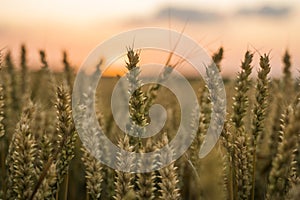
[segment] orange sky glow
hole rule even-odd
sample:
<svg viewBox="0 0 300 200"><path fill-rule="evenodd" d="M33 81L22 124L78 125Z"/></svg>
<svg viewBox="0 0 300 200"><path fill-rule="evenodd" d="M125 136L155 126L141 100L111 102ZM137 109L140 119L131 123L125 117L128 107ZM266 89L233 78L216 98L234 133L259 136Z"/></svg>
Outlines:
<svg viewBox="0 0 300 200"><path fill-rule="evenodd" d="M39 57L38 50L42 49L46 51L49 64L53 69L58 70L62 68L62 51L67 50L72 65L78 69L91 50L95 48L100 43L118 33L132 29L144 27L155 27L170 28L180 32L186 24L184 33L197 41L211 54L217 50L222 45L225 51L223 63L223 75L227 76L234 75L237 71L246 50L255 51L254 69L257 69L259 54L270 53L273 68L271 74L275 76L280 76L282 66L281 62L284 51L288 49L292 55L293 69L296 75L300 67L300 2L295 0L288 1L270 0L263 1L255 0L250 2L242 0L212 0L208 3L202 0L172 1L163 0L145 1L130 0L126 1L117 0L107 1L60 1L56 0L50 1L44 1L30 0L26 1L16 0L3 0L0 4L0 48L12 51L16 63L18 61L20 46L23 42L28 50L28 61L30 66L35 69L39 68ZM120 60L104 74L111 76L122 74L126 71ZM166 56L162 56L158 59L150 53L145 53L141 63L154 62L165 63Z"/></svg>

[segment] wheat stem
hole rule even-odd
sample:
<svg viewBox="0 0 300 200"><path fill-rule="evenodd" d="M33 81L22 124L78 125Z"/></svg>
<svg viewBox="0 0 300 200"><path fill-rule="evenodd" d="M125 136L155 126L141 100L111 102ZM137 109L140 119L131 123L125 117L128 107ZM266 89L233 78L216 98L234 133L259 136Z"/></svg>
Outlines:
<svg viewBox="0 0 300 200"><path fill-rule="evenodd" d="M248 98L247 93L249 89L250 83L249 77L252 71L252 67L251 65L253 58L253 54L247 51L244 59L241 66L242 70L238 75L235 88L236 94L233 99L233 114L231 117L231 121L234 126L233 144L233 149L231 157L233 169L232 173L234 182L233 181L234 199L246 199L249 195L250 190L249 189L251 183L249 175L249 157L248 153L249 143L249 139L245 132L244 123L244 118L246 114L248 107Z"/></svg>
<svg viewBox="0 0 300 200"><path fill-rule="evenodd" d="M262 135L264 131L264 122L266 115L267 102L268 94L268 90L269 80L268 75L270 71L269 56L265 55L260 57L260 69L258 73L258 77L256 89L256 102L254 110L254 115L252 133L252 145L253 150L252 155L253 153L252 168L252 184L251 199L254 200L255 196L256 165L257 155L256 157L257 151L257 147L258 139L262 140L261 139L265 136Z"/></svg>

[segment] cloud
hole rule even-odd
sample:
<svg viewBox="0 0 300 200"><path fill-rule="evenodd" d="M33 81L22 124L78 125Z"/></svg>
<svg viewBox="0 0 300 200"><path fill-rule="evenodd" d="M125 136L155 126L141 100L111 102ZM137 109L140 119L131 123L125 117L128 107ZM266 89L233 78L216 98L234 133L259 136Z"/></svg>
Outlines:
<svg viewBox="0 0 300 200"><path fill-rule="evenodd" d="M195 22L214 22L219 20L222 19L220 15L218 13L207 11L200 10L194 9L178 8L173 7L169 8L164 8L159 11L156 15L155 18L158 19L168 19L169 17L177 19L177 20Z"/></svg>
<svg viewBox="0 0 300 200"><path fill-rule="evenodd" d="M232 14L220 11L220 12L215 11L211 10L202 10L191 7L189 8L183 8L178 6L168 7L164 7L158 10L154 15L146 17L138 16L132 17L128 23L140 24L153 22L163 20L173 19L185 22L198 23L214 23L219 22L221 23L229 19L233 21L235 17L242 17L240 16L249 17L254 17L273 18L275 19L288 17L292 11L292 7L288 6L282 6L264 5L266 6L252 7L243 7L234 11L232 16Z"/></svg>
<svg viewBox="0 0 300 200"><path fill-rule="evenodd" d="M284 17L288 16L291 12L292 9L290 7L286 6L279 7L269 6L261 6L263 7L253 8L243 8L238 11L237 14L243 16L253 16L270 17Z"/></svg>

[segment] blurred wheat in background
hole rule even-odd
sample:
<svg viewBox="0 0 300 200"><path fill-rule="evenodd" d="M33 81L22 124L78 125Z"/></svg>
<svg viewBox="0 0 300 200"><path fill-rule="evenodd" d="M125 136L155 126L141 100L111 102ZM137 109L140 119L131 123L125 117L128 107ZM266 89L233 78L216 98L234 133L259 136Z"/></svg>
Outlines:
<svg viewBox="0 0 300 200"><path fill-rule="evenodd" d="M197 127L197 134L190 148L180 159L157 171L136 174L117 171L102 164L85 149L78 138L73 119L70 95L72 91L73 81L76 74L72 68L66 52L62 53L64 72L52 72L49 68L45 51L39 51L41 67L38 71L31 70L27 60L27 48L22 44L19 64L13 61L9 51L1 51L0 92L0 199L150 199L227 199L231 200L248 199L268 199L272 200L293 199L300 199L300 156L299 152L300 138L300 99L299 80L293 79L291 71L292 60L288 50L283 57L283 77L271 78L269 74L272 67L270 63L270 55L266 54L260 56L257 77L251 76L253 69L253 52L247 51L241 64L240 71L235 79L224 79L227 96L227 117L220 139L211 153L204 159L198 159L198 152L209 125L211 110L211 96L203 80L189 80L198 95L199 109L200 121L191 122L191 126ZM168 99L166 107L168 118L162 132L153 138L144 139L123 134L113 121L111 112L100 99L96 104L98 121L111 141L126 151L135 152L150 152L167 145L176 133L180 119L180 111L175 100ZM129 103L130 117L138 125L144 126L148 124L149 107L157 102L166 102L164 93L168 92L166 88L154 84L149 86L141 87L134 91ZM128 88L124 88L124 93L131 92L133 85L140 85L139 52L129 48L125 65L130 72L126 76L130 84ZM103 87L98 89L96 95L101 97L110 95L110 90L120 77L104 79ZM221 47L212 57L219 70L223 70L221 62L225 51ZM131 168L134 160L124 160L121 151L117 159L118 165L127 168ZM174 149L167 147L168 155L155 160L167 160L173 157ZM174 67L170 63L162 75L162 79L170 73ZM133 125L129 130L138 135L144 132ZM101 141L86 141L94 147L101 145ZM141 165L155 165L150 158L148 163L137 163ZM89 105L89 93L84 100ZM95 66L95 73L99 73L100 68Z"/></svg>

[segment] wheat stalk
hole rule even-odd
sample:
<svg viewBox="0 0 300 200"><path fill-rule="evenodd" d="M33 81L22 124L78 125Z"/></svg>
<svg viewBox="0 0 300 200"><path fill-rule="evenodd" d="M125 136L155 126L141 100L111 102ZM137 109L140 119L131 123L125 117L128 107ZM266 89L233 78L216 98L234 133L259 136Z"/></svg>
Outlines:
<svg viewBox="0 0 300 200"><path fill-rule="evenodd" d="M35 200L46 199L53 200L56 198L52 191L52 189L57 183L56 165L53 162L50 166L46 176L45 176L38 189L33 199Z"/></svg>
<svg viewBox="0 0 300 200"><path fill-rule="evenodd" d="M47 109L51 109L53 105L51 104L54 103L50 100L55 99L55 93L56 89L55 82L56 82L53 74L50 68L46 58L46 54L44 50L40 50L39 52L40 56L40 61L42 65L40 70L38 71L36 75L37 75L33 81L33 86L31 95L33 100L41 101L43 104ZM46 87L41 89L45 89L49 91L50 92L45 93L43 92L45 91L41 90L40 83L42 81L44 82Z"/></svg>
<svg viewBox="0 0 300 200"><path fill-rule="evenodd" d="M4 96L4 89L2 84L0 81L0 140L5 134L5 127L3 123L4 117L5 117L4 110L5 105ZM0 50L0 73L2 70L2 55ZM2 153L2 149L1 147L1 151Z"/></svg>
<svg viewBox="0 0 300 200"><path fill-rule="evenodd" d="M6 199L6 182L5 184L6 169L5 162L6 156L4 152L6 152L5 143L4 138L6 133L4 121L5 115L5 108L4 89L1 81L0 84L0 160L1 166L1 183L2 187L0 191L0 198ZM2 53L0 49L0 72L2 72ZM1 76L2 74L2 73L0 74Z"/></svg>
<svg viewBox="0 0 300 200"><path fill-rule="evenodd" d="M145 105L146 97L144 93L140 88L142 83L141 82L138 77L140 73L140 69L137 65L139 61L139 52L137 53L132 50L134 49L128 49L127 58L128 58L128 62L126 62L126 67L129 71L128 75L127 73L127 78L130 84L128 90L129 94L133 94L132 95L129 101L130 115L131 118L134 123L139 126L145 126L148 124L147 120L147 116L145 112ZM140 136L141 133L137 133L137 136Z"/></svg>
<svg viewBox="0 0 300 200"><path fill-rule="evenodd" d="M280 87L279 82L275 82L273 79L270 89L272 89L269 94L273 94L271 98L274 98L275 104L274 108L275 112L273 114L272 124L272 128L271 132L269 136L268 148L270 152L269 155L269 160L267 165L265 168L266 173L269 174L271 167L272 161L275 156L277 152L279 140L278 134L281 128L280 126L280 122L281 118L277 117L282 115L284 111L284 99L283 95L280 91Z"/></svg>
<svg viewBox="0 0 300 200"><path fill-rule="evenodd" d="M266 198L269 199L284 199L287 193L286 188L288 185L288 181L290 170L290 165L293 161L293 152L296 144L294 132L292 128L294 122L294 110L290 105L286 110L282 118L281 123L281 130L279 134L280 141L278 147L277 153L272 163L272 168L269 175L268 179L269 183L268 184Z"/></svg>
<svg viewBox="0 0 300 200"><path fill-rule="evenodd" d="M154 181L156 178L155 172L151 171L153 172L139 173L137 175L137 179L136 183L138 187L137 193L137 197L139 200L143 200L143 199L147 200L151 200L155 198L154 193L156 189L154 185ZM146 154L142 155L143 162L139 162L138 164L140 169L150 168L154 169L155 161L154 157L153 157ZM145 146L140 149L139 152L141 153L152 152L154 149L154 144L151 139L152 138L148 138Z"/></svg>
<svg viewBox="0 0 300 200"><path fill-rule="evenodd" d="M65 143L58 143L58 145L63 145L61 148L61 152L59 152L56 166L57 168L57 185L55 189L57 188L56 194L58 195L59 188L61 183L63 182L64 176L68 177L69 164L75 155L74 151L75 149L75 144L77 137L76 131L75 130L75 126L72 118L71 109L71 104L70 95L64 87L57 87L57 100L56 105L58 122L57 123L57 133L60 138L66 138ZM66 190L68 189L67 187L68 183L66 181Z"/></svg>
<svg viewBox="0 0 300 200"><path fill-rule="evenodd" d="M132 191L134 186L133 183L134 178L134 174L127 172L116 171L115 184L115 192L114 199L119 200L123 199ZM117 161L118 168L123 169L126 171L130 171L133 169L134 163L133 164L134 158L124 152L124 151L133 152L133 146L130 145L128 136L126 134L123 139L120 139L118 143L118 147L123 150L125 150L123 151L118 152Z"/></svg>
<svg viewBox="0 0 300 200"><path fill-rule="evenodd" d="M82 129L79 130L83 136L81 137L82 141L86 148L82 147L81 149L83 154L81 158L84 164L85 168L86 187L87 191L87 199L100 199L101 194L102 190L103 174L103 170L102 165L98 159L100 158L103 159L103 157L100 145L105 145L100 143L101 139L99 130L93 128L89 128L89 122L93 120L91 116L93 116L93 103L90 97L93 95L93 92L89 90L88 93L83 95L83 105L79 108L82 110L79 110L81 115L75 118L78 124L81 124ZM89 151L97 152L93 156Z"/></svg>
<svg viewBox="0 0 300 200"><path fill-rule="evenodd" d="M88 198L86 199L100 199L100 197L102 189L101 185L103 180L103 174L102 176L103 171L102 168L102 164L85 149L82 149L83 153L82 158L81 158L85 166L85 170L86 186Z"/></svg>
<svg viewBox="0 0 300 200"><path fill-rule="evenodd" d="M10 102L13 112L18 112L19 107L18 90L17 88L18 84L16 77L15 65L14 64L12 60L11 52L8 52L5 57L6 64L7 70L9 77L9 86L8 86L10 90L10 94L9 94L11 98L11 102Z"/></svg>
<svg viewBox="0 0 300 200"><path fill-rule="evenodd" d="M21 64L20 62L21 68L21 93L24 94L28 91L26 91L28 83L27 76L28 71L27 60L27 52L26 47L23 43L21 46Z"/></svg>
<svg viewBox="0 0 300 200"><path fill-rule="evenodd" d="M254 200L255 196L255 189L256 163L257 146L258 140L258 136L261 141L263 139L265 130L264 123L264 121L266 117L266 111L268 104L268 92L269 80L268 75L270 71L269 56L265 55L260 57L260 69L258 72L258 78L256 88L256 101L255 106L253 111L254 115L254 117L252 123L252 156L253 154L252 161L252 190L251 194L252 200Z"/></svg>
<svg viewBox="0 0 300 200"><path fill-rule="evenodd" d="M221 71L221 62L223 58L224 51L223 47L220 47L217 52L213 54L212 58L219 71Z"/></svg>
<svg viewBox="0 0 300 200"><path fill-rule="evenodd" d="M283 78L283 86L282 88L285 95L289 95L292 91L293 83L291 69L291 57L288 50L286 50L284 55L283 58L284 67L283 70L284 77Z"/></svg>
<svg viewBox="0 0 300 200"><path fill-rule="evenodd" d="M234 195L234 199L247 199L250 193L251 180L250 173L249 164L250 160L249 149L249 137L246 133L244 125L244 118L246 114L248 106L248 98L247 93L249 89L250 83L249 77L252 71L251 65L253 58L253 54L247 51L244 60L241 65L242 71L238 75L235 88L236 93L233 99L233 113L230 121L234 124L233 141L233 154L231 157L233 169L230 175L231 176L230 180L233 180L232 186Z"/></svg>
<svg viewBox="0 0 300 200"><path fill-rule="evenodd" d="M36 142L32 134L30 125L31 123L31 118L34 111L34 107L32 103L29 102L29 105L23 109L22 115L20 120L16 127L16 129L9 147L9 151L8 156L6 161L8 168L8 186L7 199L29 199L32 191L31 191L37 179L35 165L35 160L37 153L37 149Z"/></svg>
<svg viewBox="0 0 300 200"><path fill-rule="evenodd" d="M177 172L177 167L176 167L174 162L171 163L169 162L173 161L174 154L174 150L169 146L169 142L168 138L166 134L163 134L162 139L157 146L158 150L165 146L167 147L165 153L164 151L163 155L159 155L159 161L163 163L169 163L171 164L165 167L160 169L159 172L161 182L157 184L160 186L159 192L160 194L158 198L161 199L177 200L180 199L180 194L178 184L179 182Z"/></svg>
<svg viewBox="0 0 300 200"><path fill-rule="evenodd" d="M66 76L67 85L69 86L69 90L71 91L73 87L72 88L73 80L73 70L68 60L68 56L66 51L63 51L63 60L64 68L64 72Z"/></svg>

